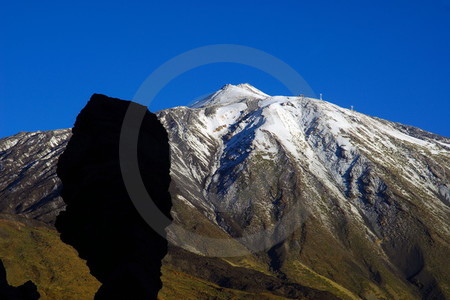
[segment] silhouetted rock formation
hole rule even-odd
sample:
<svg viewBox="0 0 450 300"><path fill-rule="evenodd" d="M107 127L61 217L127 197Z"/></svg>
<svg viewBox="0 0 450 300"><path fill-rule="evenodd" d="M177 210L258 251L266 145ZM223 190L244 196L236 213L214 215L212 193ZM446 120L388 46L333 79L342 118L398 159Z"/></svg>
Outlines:
<svg viewBox="0 0 450 300"><path fill-rule="evenodd" d="M134 206L128 194L122 178L119 157L119 144L121 128L127 110L130 106L140 111L145 110L145 115L139 131L138 158L141 176L147 190L157 207L170 219L171 200L168 190L170 182L169 171L170 167L169 148L167 133L154 114L150 113L145 107L132 102L107 97L103 95L94 94L84 109L78 115L73 131L73 135L58 163L57 173L63 183L62 196L68 208L57 217L56 226L61 233L61 239L77 249L81 258L86 259L91 272L102 284L96 295L96 299L155 299L162 285L160 278L161 260L167 252L167 241L150 227L143 219Z"/></svg>
<svg viewBox="0 0 450 300"><path fill-rule="evenodd" d="M22 285L18 287L14 287L9 285L7 281L6 271L4 267L3 263L0 259L0 299L5 300L30 300L39 299L40 295L37 290L36 285L32 281L28 281Z"/></svg>

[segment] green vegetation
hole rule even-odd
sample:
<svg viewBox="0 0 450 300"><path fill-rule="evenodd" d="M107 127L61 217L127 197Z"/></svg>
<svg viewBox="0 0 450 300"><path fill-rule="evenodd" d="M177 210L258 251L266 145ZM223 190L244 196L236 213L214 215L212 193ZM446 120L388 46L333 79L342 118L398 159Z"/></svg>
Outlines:
<svg viewBox="0 0 450 300"><path fill-rule="evenodd" d="M3 261L6 269L9 284L16 286L20 285L31 279L37 286L42 299L92 299L99 286L99 282L91 275L88 268L83 260L78 257L78 253L71 247L63 243L60 239L58 233L53 230L42 227L33 227L17 221L0 219L0 257Z"/></svg>
<svg viewBox="0 0 450 300"><path fill-rule="evenodd" d="M42 299L92 299L100 284L90 273L85 261L79 258L77 252L70 246L65 244L61 241L57 232L49 228L32 226L26 224L19 221L0 219L0 259L4 261L9 283L14 286L18 286L29 280L33 281L37 286ZM286 299L270 294L256 294L223 288L195 277L175 270L170 265L164 265L162 269L164 286L160 293L159 299L274 299Z"/></svg>
<svg viewBox="0 0 450 300"><path fill-rule="evenodd" d="M267 299L268 300L277 300L286 299L286 298L264 293L259 294L243 292L241 291L223 288L214 284L197 278L182 272L177 271L166 265L162 269L163 277L162 275L163 287L158 296L159 300L180 299L189 300L208 299L227 300L231 299L236 300L244 300L248 299L261 300Z"/></svg>
<svg viewBox="0 0 450 300"><path fill-rule="evenodd" d="M330 279L315 272L311 269L298 261L294 261L291 266L295 271L296 275L296 279L300 284L320 290L328 291L341 298L342 299L347 299L351 300L360 298L358 297L348 290Z"/></svg>
<svg viewBox="0 0 450 300"><path fill-rule="evenodd" d="M100 284L89 272L85 262L79 258L75 250L61 241L57 232L49 228L11 219L0 219L0 256L6 267L9 284L17 286L31 279L38 287L42 299L92 299ZM322 240L316 241L310 240L310 236L327 236L317 226L309 229L301 257L291 257L285 263L282 270L291 280L305 286L329 292L343 299L359 299L358 295L363 295L368 299L410 299L414 298L409 288L389 271L380 261L374 248L370 249L365 240L354 233L352 226L348 226L347 237L348 242L365 254L365 261L382 275L383 281L379 286L365 279L354 269L353 276L349 277L350 267L344 250L336 244L332 246ZM159 300L178 299L286 299L267 293L259 294L224 288L207 281L177 270L167 263L162 269L163 288L159 295ZM274 275L269 271L266 263L253 255L244 257L223 259L230 265L259 271L267 275ZM448 286L442 285L444 293L448 293ZM340 271L326 272L340 266ZM313 253L328 253L319 257Z"/></svg>
<svg viewBox="0 0 450 300"><path fill-rule="evenodd" d="M222 258L222 259L229 264L234 267L240 267L258 271L266 275L273 276L275 276L269 270L267 265L260 261L258 261L256 257L251 255L239 257Z"/></svg>

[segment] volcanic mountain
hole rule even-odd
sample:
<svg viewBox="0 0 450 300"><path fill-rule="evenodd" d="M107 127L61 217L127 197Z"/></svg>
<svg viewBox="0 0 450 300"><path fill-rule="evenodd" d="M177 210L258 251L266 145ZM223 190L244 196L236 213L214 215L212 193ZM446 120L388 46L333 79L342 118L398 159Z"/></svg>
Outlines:
<svg viewBox="0 0 450 300"><path fill-rule="evenodd" d="M376 118L323 101L302 96L296 97L269 96L249 84L229 85L189 107L176 107L156 112L168 133L171 148L172 210L174 221L168 231L169 239L173 246L166 259L166 287L160 295L167 298L190 295L199 299L227 295L252 297L317 298L336 297L346 299L445 299L450 293L450 139L412 127ZM70 129L42 132L22 133L0 140L0 209L3 214L44 223L51 227L57 214L64 207L59 195L59 181L55 174L56 161L70 137ZM202 293L178 287L192 284L192 279L207 292Z"/></svg>

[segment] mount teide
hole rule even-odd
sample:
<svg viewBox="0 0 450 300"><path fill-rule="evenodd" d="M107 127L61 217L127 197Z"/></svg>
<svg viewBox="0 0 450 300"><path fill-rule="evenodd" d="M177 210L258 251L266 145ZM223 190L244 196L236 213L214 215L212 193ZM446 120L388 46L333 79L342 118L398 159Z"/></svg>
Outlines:
<svg viewBox="0 0 450 300"><path fill-rule="evenodd" d="M341 298L392 299L443 299L450 296L450 140L416 128L375 118L319 100L301 97L271 97L247 84L229 85L190 107L175 107L157 113L169 135L172 153L171 174L174 185L172 192L174 225L168 230L171 241L189 251L174 249L167 259L167 266L218 286L254 293L266 292L289 298L300 297L289 292L296 288L295 284L329 292ZM64 207L58 195L59 182L55 174L55 163L70 137L70 129L44 132L22 133L0 140L0 206L2 213L37 220L52 225L56 214ZM256 272L265 278L262 290L235 281L240 277L244 281L246 272ZM214 277L214 268L227 269L222 279ZM205 270L200 272L193 265L205 263ZM273 279L278 283L278 289L266 283ZM179 227L195 235L184 234ZM257 249L259 245L266 245L267 249ZM206 259L202 255L220 256ZM244 256L232 257L236 252ZM281 288L280 283L291 284ZM267 233L256 237L259 232Z"/></svg>

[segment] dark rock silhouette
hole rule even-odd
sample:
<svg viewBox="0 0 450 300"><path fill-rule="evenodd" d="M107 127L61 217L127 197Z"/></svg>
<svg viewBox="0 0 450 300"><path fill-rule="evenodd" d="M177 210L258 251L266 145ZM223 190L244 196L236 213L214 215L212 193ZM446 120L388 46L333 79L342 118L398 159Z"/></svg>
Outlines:
<svg viewBox="0 0 450 300"><path fill-rule="evenodd" d="M132 102L112 98L102 95L94 94L84 109L78 115L73 131L73 135L58 163L57 173L63 184L62 197L67 206L65 211L60 213L56 221L56 227L61 234L61 239L76 248L81 258L86 259L91 272L102 284L96 295L95 299L155 299L162 286L160 278L161 261L167 252L167 241L150 227L140 215L134 206L128 194L122 178L119 157L119 144L121 128L127 109L132 106L145 114L139 133L138 160L142 179L149 194L156 205L170 220L171 199L168 191L170 183L170 154L167 133L154 114L150 113L145 107Z"/></svg>
<svg viewBox="0 0 450 300"><path fill-rule="evenodd" d="M2 260L0 260L0 299L7 300L30 300L39 299L40 295L37 290L36 285L32 281L28 281L22 285L18 287L14 287L9 285L7 281L6 271L3 264Z"/></svg>

